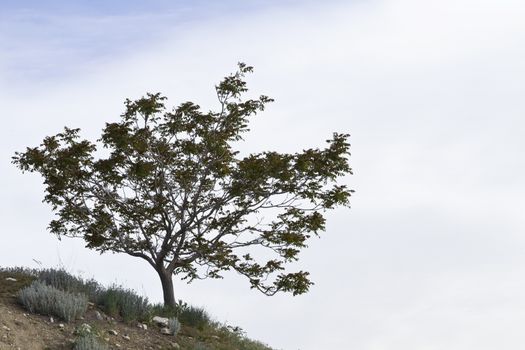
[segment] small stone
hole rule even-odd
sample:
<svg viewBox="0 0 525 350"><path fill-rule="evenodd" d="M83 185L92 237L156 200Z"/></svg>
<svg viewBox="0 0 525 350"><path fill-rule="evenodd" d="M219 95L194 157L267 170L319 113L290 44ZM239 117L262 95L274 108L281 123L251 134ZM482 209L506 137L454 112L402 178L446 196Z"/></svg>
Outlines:
<svg viewBox="0 0 525 350"><path fill-rule="evenodd" d="M54 318L52 317L50 317L49 320L50 323L54 323Z"/></svg>
<svg viewBox="0 0 525 350"><path fill-rule="evenodd" d="M156 316L152 319L153 322L160 326L167 327L169 323L169 319L167 318Z"/></svg>
<svg viewBox="0 0 525 350"><path fill-rule="evenodd" d="M2 329L8 332L12 330L8 327L4 325L3 324Z"/></svg>
<svg viewBox="0 0 525 350"><path fill-rule="evenodd" d="M17 280L17 279L10 277L5 278L6 281L16 282Z"/></svg>
<svg viewBox="0 0 525 350"><path fill-rule="evenodd" d="M122 346L118 343L115 343L115 345L118 349L119 348Z"/></svg>
<svg viewBox="0 0 525 350"><path fill-rule="evenodd" d="M171 335L171 333L169 329L170 328L164 327L160 330L161 335L162 334L167 335Z"/></svg>
<svg viewBox="0 0 525 350"><path fill-rule="evenodd" d="M102 315L99 311L95 311L95 316L97 319L98 320L102 320L104 319Z"/></svg>
<svg viewBox="0 0 525 350"><path fill-rule="evenodd" d="M177 343L173 343L174 342L170 343L170 344L173 349L178 349L176 350L180 349L180 345Z"/></svg>
<svg viewBox="0 0 525 350"><path fill-rule="evenodd" d="M117 336L118 334L118 332L116 330L112 329L108 330L108 332L109 334Z"/></svg>
<svg viewBox="0 0 525 350"><path fill-rule="evenodd" d="M149 329L148 328L148 326L146 324L140 323L138 324L138 328L145 330Z"/></svg>
<svg viewBox="0 0 525 350"><path fill-rule="evenodd" d="M125 334L121 337L124 339L129 341L132 339L128 336L130 335Z"/></svg>
<svg viewBox="0 0 525 350"><path fill-rule="evenodd" d="M58 325L60 329L64 329L65 327L66 326L62 323L61 323Z"/></svg>
<svg viewBox="0 0 525 350"><path fill-rule="evenodd" d="M220 337L216 335L212 335L211 338L215 340L220 340Z"/></svg>

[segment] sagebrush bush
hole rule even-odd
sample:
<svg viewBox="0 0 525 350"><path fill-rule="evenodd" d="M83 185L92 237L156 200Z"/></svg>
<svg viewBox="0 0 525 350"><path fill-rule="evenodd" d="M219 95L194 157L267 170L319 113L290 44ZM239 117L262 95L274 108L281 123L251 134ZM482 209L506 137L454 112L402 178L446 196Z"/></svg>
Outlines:
<svg viewBox="0 0 525 350"><path fill-rule="evenodd" d="M108 346L100 342L99 341L95 335L90 334L79 337L76 341L74 345L73 350L109 350Z"/></svg>
<svg viewBox="0 0 525 350"><path fill-rule="evenodd" d="M202 330L202 329L211 324L211 319L207 312L202 308L191 306L186 306L178 310L178 318L181 323L187 326L197 328Z"/></svg>
<svg viewBox="0 0 525 350"><path fill-rule="evenodd" d="M124 289L120 287L112 286L100 294L97 302L107 314L114 316L120 316L127 322L138 320L143 321L149 318L151 308L146 297L139 296L133 291L128 289Z"/></svg>
<svg viewBox="0 0 525 350"><path fill-rule="evenodd" d="M39 273L38 269L22 267L0 267L0 272L3 273L7 273L15 275L21 275L26 276L37 277Z"/></svg>
<svg viewBox="0 0 525 350"><path fill-rule="evenodd" d="M244 350L273 350L269 346L259 341L253 340L246 337L246 333L239 327L223 324L214 323L214 328L220 338L227 343L227 348L219 345L216 350L228 350L232 348Z"/></svg>
<svg viewBox="0 0 525 350"><path fill-rule="evenodd" d="M168 326L170 334L174 336L177 336L178 332L180 331L181 325L177 317L173 317L168 320Z"/></svg>
<svg viewBox="0 0 525 350"><path fill-rule="evenodd" d="M212 349L203 343L198 343L194 345L192 350L212 350Z"/></svg>
<svg viewBox="0 0 525 350"><path fill-rule="evenodd" d="M63 269L44 269L39 271L38 275L38 279L46 284L66 292L75 293L81 293L87 296L90 301L96 301L104 288L93 279L87 280L74 276Z"/></svg>
<svg viewBox="0 0 525 350"><path fill-rule="evenodd" d="M21 290L18 295L19 302L29 311L33 313L39 313L45 315L54 316L58 317L67 322L69 322L83 315L87 309L88 301L86 296L69 293L47 285L39 281L34 281L31 285Z"/></svg>

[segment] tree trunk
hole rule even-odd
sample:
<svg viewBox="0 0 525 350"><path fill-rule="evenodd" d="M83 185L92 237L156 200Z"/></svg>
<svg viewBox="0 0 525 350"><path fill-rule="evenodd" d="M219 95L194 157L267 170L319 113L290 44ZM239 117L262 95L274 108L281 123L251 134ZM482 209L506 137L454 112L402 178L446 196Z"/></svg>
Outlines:
<svg viewBox="0 0 525 350"><path fill-rule="evenodd" d="M160 271L157 271L161 280L162 287L163 291L164 305L170 307L174 308L176 305L176 301L175 301L173 284L172 277L172 273L168 271L164 270Z"/></svg>

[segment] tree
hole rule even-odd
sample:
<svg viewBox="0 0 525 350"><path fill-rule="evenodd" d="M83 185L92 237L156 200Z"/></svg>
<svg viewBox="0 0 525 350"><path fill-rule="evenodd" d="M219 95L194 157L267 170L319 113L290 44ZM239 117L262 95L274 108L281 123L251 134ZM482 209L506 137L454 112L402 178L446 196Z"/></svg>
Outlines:
<svg viewBox="0 0 525 350"><path fill-rule="evenodd" d="M155 269L161 280L165 305L175 305L172 275L180 275L189 282L198 278L222 278L222 272L233 270L247 277L251 286L270 296L282 290L296 295L306 292L312 284L306 271L286 272L285 265L295 260L309 238L325 229L324 212L337 206L348 206L352 191L343 185L337 185L337 179L351 173L348 161L349 152L348 135L335 133L325 149L309 149L293 154L266 152L241 157L232 147L248 129L248 118L263 110L273 100L264 95L256 99L241 99L247 90L244 78L253 68L240 63L237 72L226 77L215 87L220 110L204 112L194 103L186 102L169 111L164 107L166 98L159 93L149 94L135 101L127 100L119 122L107 123L97 144L104 147L98 150L96 144L80 138L78 129L64 128L63 132L45 138L40 146L15 153L12 162L23 171L38 172L43 176L45 188L44 202L50 204L56 216L49 224L49 230L58 236L83 237L86 246L102 253L108 251L128 254L145 260Z"/></svg>

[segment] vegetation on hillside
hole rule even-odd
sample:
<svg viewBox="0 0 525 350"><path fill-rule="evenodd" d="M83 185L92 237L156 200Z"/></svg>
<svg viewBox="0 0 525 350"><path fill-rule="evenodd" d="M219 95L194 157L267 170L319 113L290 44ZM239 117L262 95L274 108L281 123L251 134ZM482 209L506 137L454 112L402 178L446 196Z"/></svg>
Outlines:
<svg viewBox="0 0 525 350"><path fill-rule="evenodd" d="M204 309L192 306L180 301L173 307L166 307L161 304L150 304L148 299L139 295L132 290L117 286L104 287L94 280L86 280L73 275L62 269L0 268L0 304L11 304L42 316L42 322L46 322L52 317L56 317L59 322L65 322L72 330L76 340L73 344L65 345L64 349L91 350L117 348L108 335L108 331L118 325L124 329L133 329L134 332L141 331L140 337L142 342L149 337L155 337L155 341L166 344L162 349L170 349L177 348L191 350L201 349L216 350L272 350L267 345L248 339L239 327L234 327L214 321ZM159 336L159 329L153 320L154 316L166 317L168 321L166 335ZM142 348L130 340L126 345L126 349ZM104 314L104 319L96 318Z"/></svg>

